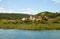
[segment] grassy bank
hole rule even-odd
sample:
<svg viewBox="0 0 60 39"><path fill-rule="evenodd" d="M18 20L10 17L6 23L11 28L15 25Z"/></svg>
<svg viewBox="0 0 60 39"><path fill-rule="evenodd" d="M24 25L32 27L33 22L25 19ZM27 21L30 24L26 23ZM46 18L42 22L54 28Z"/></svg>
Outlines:
<svg viewBox="0 0 60 39"><path fill-rule="evenodd" d="M52 23L54 24L49 23L51 24L0 24L0 29L14 29L27 30L60 30L60 24Z"/></svg>

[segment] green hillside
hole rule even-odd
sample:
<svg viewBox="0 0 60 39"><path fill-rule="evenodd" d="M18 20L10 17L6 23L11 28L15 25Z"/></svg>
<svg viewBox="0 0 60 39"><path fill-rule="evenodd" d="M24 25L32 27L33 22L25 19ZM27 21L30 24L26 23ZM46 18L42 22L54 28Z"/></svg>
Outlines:
<svg viewBox="0 0 60 39"><path fill-rule="evenodd" d="M20 19L24 17L28 17L27 18L31 15L27 14L23 14L11 13L0 13L0 19L6 19L10 20L11 19L15 20L16 19Z"/></svg>
<svg viewBox="0 0 60 39"><path fill-rule="evenodd" d="M29 18L30 16L30 14L23 14L11 13L0 13L0 20L1 18L0 23L0 29L14 29L27 30L60 30L60 12L53 12L43 11L45 12L40 12L34 15L31 16L34 16L36 19L34 20L29 20L29 19L22 21L24 20L19 20L24 17L25 17ZM40 16L42 19L43 20L39 20L37 21L35 20ZM46 21L46 16L48 19ZM40 19L40 18L39 17L39 19ZM6 21L6 19L7 19L7 20ZM13 20L12 21L12 19L13 19Z"/></svg>
<svg viewBox="0 0 60 39"><path fill-rule="evenodd" d="M46 17L54 18L60 16L60 12L55 12L43 11L45 12L40 12L37 14L35 15L38 16L48 16Z"/></svg>

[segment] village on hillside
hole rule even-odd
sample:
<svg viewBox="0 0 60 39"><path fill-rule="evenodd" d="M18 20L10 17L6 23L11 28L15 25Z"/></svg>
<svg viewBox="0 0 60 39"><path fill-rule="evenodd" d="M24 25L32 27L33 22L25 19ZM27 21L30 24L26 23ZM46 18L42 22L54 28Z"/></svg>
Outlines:
<svg viewBox="0 0 60 39"><path fill-rule="evenodd" d="M56 13L45 11L46 12L42 12L35 15L22 14L3 14L5 13L1 14L0 19L0 24L7 24L14 23L12 24L24 23L24 22L27 23L25 22L31 23L29 22L35 21L32 23L36 22L39 22L39 24L42 20L42 22L46 22L51 23L49 22L54 23L60 23L60 13Z"/></svg>
<svg viewBox="0 0 60 39"><path fill-rule="evenodd" d="M9 23L14 23L22 21L29 21L27 20L34 21L39 21L43 20L43 19L47 21L51 19L50 18L46 16L44 16L43 17L44 13L42 13L42 16L33 16L31 15L28 17L22 17L24 18L13 20L15 19L8 19L10 20L4 19L0 20L0 22Z"/></svg>
<svg viewBox="0 0 60 39"><path fill-rule="evenodd" d="M42 16L30 16L29 18L24 17L21 19L22 21L29 20L36 21L43 20L44 19L48 21L49 19L49 17L45 16L43 16L45 13L42 13Z"/></svg>
<svg viewBox="0 0 60 39"><path fill-rule="evenodd" d="M40 16L38 16L36 17L31 16L28 18L25 17L21 19L23 21L28 20L37 21L42 20L42 17ZM45 19L48 20L48 17L46 16L44 16Z"/></svg>

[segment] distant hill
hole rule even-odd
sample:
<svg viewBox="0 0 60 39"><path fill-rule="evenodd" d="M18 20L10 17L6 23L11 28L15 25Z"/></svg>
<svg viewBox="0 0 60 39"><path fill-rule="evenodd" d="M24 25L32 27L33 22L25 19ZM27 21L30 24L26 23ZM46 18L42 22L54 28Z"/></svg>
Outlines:
<svg viewBox="0 0 60 39"><path fill-rule="evenodd" d="M23 14L11 13L0 13L0 19L15 19L13 20L18 19L20 19L24 17L28 17L27 18L31 15L27 14Z"/></svg>
<svg viewBox="0 0 60 39"><path fill-rule="evenodd" d="M40 12L34 15L29 14L25 14L15 13L0 13L0 19L9 19L7 20L12 19L10 20L15 19L13 20L18 19L19 19L19 20L23 18L24 17L30 18L28 17L32 16L36 17L34 16L42 16L42 17L46 16L50 18L60 17L60 12L55 12L43 11L45 12Z"/></svg>
<svg viewBox="0 0 60 39"><path fill-rule="evenodd" d="M60 18L60 12L55 12L43 11L45 12L40 12L37 14L35 15L38 16L46 16L52 18L58 17L59 16Z"/></svg>

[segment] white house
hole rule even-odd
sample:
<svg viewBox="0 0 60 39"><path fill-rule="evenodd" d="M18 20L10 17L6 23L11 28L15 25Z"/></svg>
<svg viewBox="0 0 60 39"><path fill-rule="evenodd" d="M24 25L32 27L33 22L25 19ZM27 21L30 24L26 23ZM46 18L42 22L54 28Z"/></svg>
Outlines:
<svg viewBox="0 0 60 39"><path fill-rule="evenodd" d="M23 21L24 21L27 19L25 18L20 19Z"/></svg>

